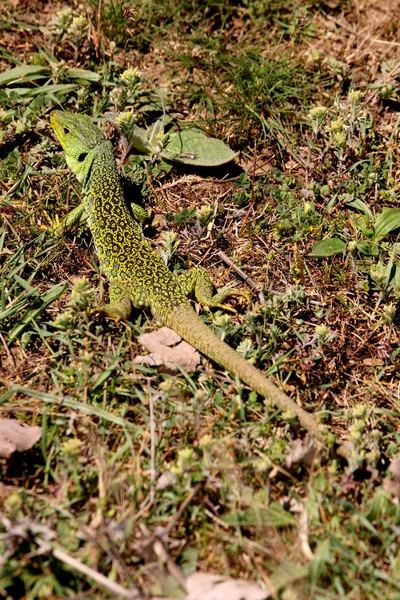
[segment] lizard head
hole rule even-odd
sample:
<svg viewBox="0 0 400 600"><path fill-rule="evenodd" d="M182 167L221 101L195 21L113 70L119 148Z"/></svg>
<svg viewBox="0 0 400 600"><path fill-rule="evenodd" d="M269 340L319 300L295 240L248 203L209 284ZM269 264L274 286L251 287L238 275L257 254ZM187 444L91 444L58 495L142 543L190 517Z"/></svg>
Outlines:
<svg viewBox="0 0 400 600"><path fill-rule="evenodd" d="M67 163L80 182L84 182L89 171L93 160L94 150L107 139L103 132L96 126L92 122L90 118L84 115L78 115L68 112L54 111L51 116L50 121L56 136L64 151Z"/></svg>

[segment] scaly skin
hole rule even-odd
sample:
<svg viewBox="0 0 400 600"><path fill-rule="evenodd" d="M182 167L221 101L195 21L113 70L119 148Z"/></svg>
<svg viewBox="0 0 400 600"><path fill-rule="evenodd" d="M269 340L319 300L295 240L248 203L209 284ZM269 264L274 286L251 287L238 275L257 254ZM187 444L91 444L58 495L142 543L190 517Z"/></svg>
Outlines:
<svg viewBox="0 0 400 600"><path fill-rule="evenodd" d="M224 299L230 295L243 293L235 290L225 289L212 296L213 286L207 273L202 269L193 269L177 278L170 272L160 257L152 249L142 234L141 221L128 208L123 193L111 143L99 128L93 125L88 117L55 111L51 117L51 124L65 153L67 163L83 186L84 199L82 209L76 208L67 224L82 218L82 212L86 215L102 267L110 282L110 304L102 307L100 311L116 319L128 319L132 306L149 307L158 321L169 327L205 355L236 375L256 391L282 409L296 415L301 423L310 433L319 436L321 432L315 420L253 366L213 333L198 316L186 297L193 292L200 303L207 306L223 306Z"/></svg>

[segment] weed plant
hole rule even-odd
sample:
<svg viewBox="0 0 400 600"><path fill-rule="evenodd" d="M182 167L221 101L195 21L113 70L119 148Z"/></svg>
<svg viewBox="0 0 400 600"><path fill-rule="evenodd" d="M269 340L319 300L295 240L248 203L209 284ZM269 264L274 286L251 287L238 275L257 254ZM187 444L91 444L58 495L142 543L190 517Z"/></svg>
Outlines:
<svg viewBox="0 0 400 600"><path fill-rule="evenodd" d="M397 120L391 109L397 93L397 44L392 26L371 33L374 70L363 55L347 59L347 34L340 22L364 15L361 3L276 1L137 1L133 7L111 0L80 5L20 4L6 0L0 7L0 25L6 41L0 45L0 187L0 416L41 428L41 439L32 449L0 459L0 596L9 599L128 597L128 589L139 597L183 597L182 579L199 570L257 582L273 599L399 599L399 337L398 300L400 291ZM220 310L201 314L210 327L320 420L327 429L326 445L312 462L307 440L292 416L270 408L267 402L205 359L195 373L168 373L132 362L142 351L137 336L155 326L148 312L136 311L128 323L105 322L92 313L108 292L85 224L62 234L63 217L80 202L80 193L49 128L49 113L58 108L90 115L111 138L130 202L148 237L175 274L197 264L209 269L217 287L233 282L252 291L252 304L236 304L232 315ZM237 159L213 170L172 163L162 157L171 135L191 124L224 142L238 154ZM221 250L246 278L239 279L220 262ZM382 39L388 55L378 54Z"/></svg>

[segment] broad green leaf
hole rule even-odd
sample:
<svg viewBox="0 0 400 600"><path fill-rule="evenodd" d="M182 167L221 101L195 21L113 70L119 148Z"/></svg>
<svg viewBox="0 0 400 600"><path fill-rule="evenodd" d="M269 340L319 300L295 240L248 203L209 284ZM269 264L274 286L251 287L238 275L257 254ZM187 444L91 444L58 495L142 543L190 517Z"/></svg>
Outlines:
<svg viewBox="0 0 400 600"><path fill-rule="evenodd" d="M222 165L231 161L237 156L229 147L220 140L208 137L196 128L188 128L172 135L161 156L168 161L190 165L209 167Z"/></svg>
<svg viewBox="0 0 400 600"><path fill-rule="evenodd" d="M271 584L276 591L278 591L288 586L294 582L302 579L308 576L308 570L307 566L302 564L293 562L286 561L276 567L276 568L270 577Z"/></svg>
<svg viewBox="0 0 400 600"><path fill-rule="evenodd" d="M35 320L48 306L62 295L67 287L67 283L58 283L49 289L40 299L36 298L31 305L12 330L8 336L8 340L11 341L18 338L31 321Z"/></svg>
<svg viewBox="0 0 400 600"><path fill-rule="evenodd" d="M70 68L66 70L67 76L73 79L77 79L84 80L90 82L98 82L101 78L100 74L90 70L75 68Z"/></svg>
<svg viewBox="0 0 400 600"><path fill-rule="evenodd" d="M332 237L321 241L313 245L311 252L311 256L320 258L324 258L332 256L338 254L343 253L346 246L346 243L338 237Z"/></svg>
<svg viewBox="0 0 400 600"><path fill-rule="evenodd" d="M133 146L135 150L141 154L151 154L152 150L152 147L148 140L147 134L146 130L135 125L134 124L128 138L129 145L130 144Z"/></svg>
<svg viewBox="0 0 400 600"><path fill-rule="evenodd" d="M394 270L392 270L392 278L390 282L389 288L399 292L400 288L400 266L398 265L394 265Z"/></svg>
<svg viewBox="0 0 400 600"><path fill-rule="evenodd" d="M318 543L317 547L314 553L314 558L310 561L309 566L309 573L311 577L312 582L315 584L322 575L323 574L327 564L329 563L331 555L331 547L329 538L327 538Z"/></svg>
<svg viewBox="0 0 400 600"><path fill-rule="evenodd" d="M163 133L164 132L164 128L163 123L161 120L157 120L150 128L147 134L148 140L152 147L154 146L156 140L156 136Z"/></svg>
<svg viewBox="0 0 400 600"><path fill-rule="evenodd" d="M361 200L357 198L356 198L346 204L346 206L351 207L355 209L369 217L370 219L374 218L371 211L367 205Z"/></svg>
<svg viewBox="0 0 400 600"><path fill-rule="evenodd" d="M0 86L7 85L11 83L15 82L21 79L28 79L33 80L39 77L46 77L51 74L51 70L48 66L34 65L25 65L16 67L0 74Z"/></svg>
<svg viewBox="0 0 400 600"><path fill-rule="evenodd" d="M14 88L7 90L7 93L17 92L21 98L29 98L44 95L44 96L53 94L59 92L69 92L77 88L78 84L74 84L55 84L45 85L40 87L28 88Z"/></svg>
<svg viewBox="0 0 400 600"><path fill-rule="evenodd" d="M387 234L396 229L400 228L400 208L385 208L377 217L375 222L374 231L374 235L375 239L380 239L384 238Z"/></svg>
<svg viewBox="0 0 400 600"><path fill-rule="evenodd" d="M295 520L292 514L287 511L277 502L273 502L267 507L263 506L259 508L256 504L253 507L225 515L222 518L224 522L231 524L239 524L245 527L250 527L258 525L262 525L272 527L283 527L294 524Z"/></svg>
<svg viewBox="0 0 400 600"><path fill-rule="evenodd" d="M375 242L367 241L357 241L356 244L357 249L360 253L365 255L368 256L378 256L379 252L379 250L378 246Z"/></svg>
<svg viewBox="0 0 400 600"><path fill-rule="evenodd" d="M11 69L0 74L0 86L27 80L32 81L37 79L49 77L52 75L52 71L50 67L41 65L25 65ZM77 79L89 82L98 82L101 78L100 74L90 70L75 68L68 68L66 71L66 77L73 79Z"/></svg>
<svg viewBox="0 0 400 600"><path fill-rule="evenodd" d="M15 98L17 94L19 97L23 97L34 88L30 87L16 87L14 88L8 88L5 90L5 94L9 97L13 97Z"/></svg>

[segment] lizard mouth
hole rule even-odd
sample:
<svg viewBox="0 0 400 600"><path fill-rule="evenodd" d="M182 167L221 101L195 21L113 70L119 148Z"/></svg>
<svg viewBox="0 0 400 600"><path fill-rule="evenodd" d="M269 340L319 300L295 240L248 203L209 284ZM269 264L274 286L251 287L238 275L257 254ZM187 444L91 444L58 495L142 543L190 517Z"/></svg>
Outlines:
<svg viewBox="0 0 400 600"><path fill-rule="evenodd" d="M60 111L54 111L50 117L50 121L51 125L60 144L64 149L64 142L65 136L64 127L62 121L63 113Z"/></svg>

